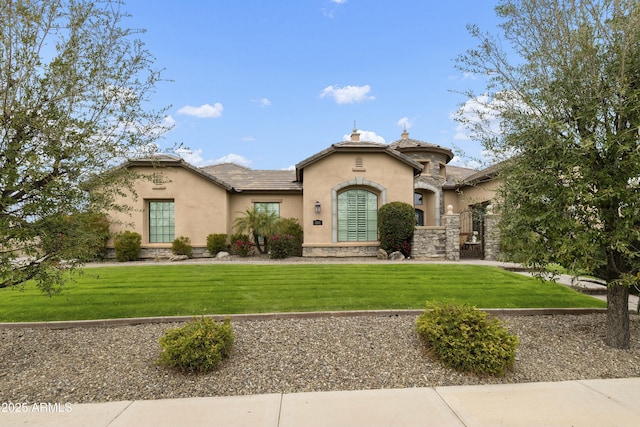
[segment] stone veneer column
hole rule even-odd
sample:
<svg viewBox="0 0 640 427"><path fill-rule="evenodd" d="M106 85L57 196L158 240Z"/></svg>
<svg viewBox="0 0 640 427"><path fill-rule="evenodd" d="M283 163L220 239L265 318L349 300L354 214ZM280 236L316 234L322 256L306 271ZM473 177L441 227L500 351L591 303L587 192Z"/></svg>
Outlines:
<svg viewBox="0 0 640 427"><path fill-rule="evenodd" d="M500 253L500 232L498 224L499 224L500 216L493 213L492 207L488 205L487 212L483 217L484 221L484 234L483 238L484 242L484 260L497 261Z"/></svg>
<svg viewBox="0 0 640 427"><path fill-rule="evenodd" d="M459 261L460 257L460 214L453 214L453 207L450 205L447 206L447 213L443 216L444 224L446 228L446 260L453 261Z"/></svg>

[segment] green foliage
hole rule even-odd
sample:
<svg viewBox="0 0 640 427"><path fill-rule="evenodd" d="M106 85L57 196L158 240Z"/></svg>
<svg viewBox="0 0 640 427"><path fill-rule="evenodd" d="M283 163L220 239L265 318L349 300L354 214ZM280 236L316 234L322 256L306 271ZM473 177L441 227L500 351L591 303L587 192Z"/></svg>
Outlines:
<svg viewBox="0 0 640 427"><path fill-rule="evenodd" d="M245 234L240 233L236 233L231 236L231 243L230 247L232 255L238 255L243 257L247 257L252 253L254 245L251 241L249 236Z"/></svg>
<svg viewBox="0 0 640 427"><path fill-rule="evenodd" d="M207 237L207 249L210 254L215 256L218 252L227 251L229 246L227 243L227 234L222 233L220 234L209 234Z"/></svg>
<svg viewBox="0 0 640 427"><path fill-rule="evenodd" d="M127 231L116 234L114 239L114 243L116 258L119 262L134 261L139 259L141 251L141 236L139 233Z"/></svg>
<svg viewBox="0 0 640 427"><path fill-rule="evenodd" d="M80 212L72 215L52 216L45 221L46 225L41 236L41 242L43 251L58 260L66 260L91 261L105 257L106 252L106 245L110 236L109 227L110 223L106 215L96 212Z"/></svg>
<svg viewBox="0 0 640 427"><path fill-rule="evenodd" d="M294 240L292 236L285 234L271 236L270 241L270 250L269 254L271 259L280 259L287 258L293 255L296 249Z"/></svg>
<svg viewBox="0 0 640 427"><path fill-rule="evenodd" d="M396 251L401 251L405 256L409 257L411 251L410 244L416 224L415 213L414 208L409 204L402 202L392 202L381 206L378 212L378 224L380 243L380 247L389 253Z"/></svg>
<svg viewBox="0 0 640 427"><path fill-rule="evenodd" d="M293 244L293 249L289 256L302 256L303 230L299 222L296 218L282 218L278 221L277 226L278 234L291 236Z"/></svg>
<svg viewBox="0 0 640 427"><path fill-rule="evenodd" d="M458 264L326 264L288 263L260 264L238 262L227 264L179 264L165 265L153 263L140 266L96 267L88 270L67 286L64 297L50 298L39 297L40 292L32 282L25 285L23 292L13 292L8 289L0 290L0 322L69 320L225 313L262 313L267 312L414 309L424 308L424 300L470 303L487 308L570 308L574 307L605 308L605 302L553 282L541 284L540 280L492 267ZM180 284L180 298L176 298L176 283Z"/></svg>
<svg viewBox="0 0 640 427"><path fill-rule="evenodd" d="M194 320L182 327L168 330L159 341L163 351L159 360L160 365L189 373L204 373L214 369L229 355L234 345L235 337L229 318L220 324L215 322L210 318L203 317Z"/></svg>
<svg viewBox="0 0 640 427"><path fill-rule="evenodd" d="M486 313L468 305L436 304L431 306L418 318L416 325L417 332L434 354L447 366L462 371L468 371L483 375L493 375L502 376L513 366L519 341L517 337L510 334L497 318L491 317Z"/></svg>
<svg viewBox="0 0 640 427"><path fill-rule="evenodd" d="M458 67L461 71L490 77L480 96L469 92L475 114L470 116L468 108L461 109L458 119L469 128L472 139L483 141L484 148L502 162L499 173L501 184L497 197L500 201L501 233L508 259L540 269L554 262L571 271L586 271L604 279L613 286L628 286L640 271L640 229L638 221L640 206L640 133L640 72L640 3L636 0L584 0L579 2L556 0L503 0L496 10L501 21L501 35L486 34L473 25L470 29L480 46L459 57ZM617 348L629 348L629 322L625 290L613 290L610 299L606 343ZM497 119L500 123L500 132L495 132Z"/></svg>
<svg viewBox="0 0 640 427"><path fill-rule="evenodd" d="M80 1L4 1L1 6L2 24L0 28L0 62L2 69L0 88L0 248L0 288L19 285L31 279L38 280L40 289L48 293L69 279L68 271L101 253L104 236L101 220L85 212L106 212L125 207L116 205L115 201L122 191L132 187L135 173L114 167L114 159L123 159L135 152L146 156L152 149L153 141L162 135L164 110L149 111L150 96L160 75L153 65L153 57L137 37L142 32L123 27L126 17L118 0ZM96 228L90 227L93 219L97 220Z"/></svg>
<svg viewBox="0 0 640 427"><path fill-rule="evenodd" d="M177 238L172 242L172 252L176 255L185 255L190 258L192 255L192 250L191 241L189 237L181 236Z"/></svg>
<svg viewBox="0 0 640 427"><path fill-rule="evenodd" d="M268 237L277 232L277 224L280 218L273 212L267 212L254 207L245 211L242 216L235 219L234 223L234 227L239 233L243 233L247 232L251 234L256 247L260 253L268 253Z"/></svg>

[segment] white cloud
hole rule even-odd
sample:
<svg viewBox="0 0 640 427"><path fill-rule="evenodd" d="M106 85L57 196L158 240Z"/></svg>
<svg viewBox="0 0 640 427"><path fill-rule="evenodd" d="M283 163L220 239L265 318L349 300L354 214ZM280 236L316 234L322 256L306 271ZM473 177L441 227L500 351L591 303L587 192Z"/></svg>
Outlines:
<svg viewBox="0 0 640 427"><path fill-rule="evenodd" d="M343 4L347 2L347 0L331 0L332 3L341 4Z"/></svg>
<svg viewBox="0 0 640 427"><path fill-rule="evenodd" d="M240 155L231 153L227 155L215 160L212 164L229 163L234 163L242 166L251 167L252 162L246 158Z"/></svg>
<svg viewBox="0 0 640 427"><path fill-rule="evenodd" d="M252 162L241 155L234 154L232 153L214 160L208 160L202 157L203 152L202 149L191 150L184 148L177 148L174 153L192 165L200 167L208 165L226 163L233 163L248 167L250 167Z"/></svg>
<svg viewBox="0 0 640 427"><path fill-rule="evenodd" d="M171 115L168 115L163 118L163 124L169 127L173 127L176 125L176 121L175 120Z"/></svg>
<svg viewBox="0 0 640 427"><path fill-rule="evenodd" d="M500 134L500 119L498 113L498 106L501 101L497 101L486 95L481 95L466 102L454 113L450 115L451 120L457 118L464 120L456 128L456 132L454 136L454 140L469 140L473 139L473 133L480 128L486 131L496 134Z"/></svg>
<svg viewBox="0 0 640 427"><path fill-rule="evenodd" d="M414 125L413 124L408 117L405 116L398 120L396 124L397 125L404 128L404 129L408 129L412 127Z"/></svg>
<svg viewBox="0 0 640 427"><path fill-rule="evenodd" d="M183 159L190 164L196 166L204 166L213 162L205 160L202 156L202 149L191 150L186 148L179 148L175 150L175 154Z"/></svg>
<svg viewBox="0 0 640 427"><path fill-rule="evenodd" d="M295 165L291 165L285 168L280 169L282 170L290 170L288 171L294 170L296 169Z"/></svg>
<svg viewBox="0 0 640 427"><path fill-rule="evenodd" d="M187 105L178 110L177 113L182 114L188 115L200 118L217 118L221 116L224 109L222 103L215 103L213 106L209 104L204 104L198 107L191 106Z"/></svg>
<svg viewBox="0 0 640 427"><path fill-rule="evenodd" d="M251 136L245 136L241 138L242 141L247 142L254 142L256 140L255 137Z"/></svg>
<svg viewBox="0 0 640 427"><path fill-rule="evenodd" d="M464 81L465 80L476 80L478 79L478 75L474 73L468 72L463 72L460 76L460 74L449 75L448 78L450 80L457 80L459 79Z"/></svg>
<svg viewBox="0 0 640 427"><path fill-rule="evenodd" d="M382 144L386 143L385 139L372 131L360 130L356 130L360 135L360 141L382 143ZM351 141L351 134L345 134L343 137L343 141Z"/></svg>
<svg viewBox="0 0 640 427"><path fill-rule="evenodd" d="M455 155L452 159L448 164L448 165L473 169L479 169L483 167L483 164L477 160L471 159L464 160L459 156Z"/></svg>
<svg viewBox="0 0 640 427"><path fill-rule="evenodd" d="M358 86L347 85L343 87L339 87L332 85L323 89L320 95L321 98L330 97L334 98L335 102L338 104L350 104L358 102L363 102L376 99L374 96L368 95L371 89L370 85Z"/></svg>
<svg viewBox="0 0 640 427"><path fill-rule="evenodd" d="M259 99L254 99L251 101L258 104L262 107L268 107L272 105L272 102L267 98L261 98Z"/></svg>

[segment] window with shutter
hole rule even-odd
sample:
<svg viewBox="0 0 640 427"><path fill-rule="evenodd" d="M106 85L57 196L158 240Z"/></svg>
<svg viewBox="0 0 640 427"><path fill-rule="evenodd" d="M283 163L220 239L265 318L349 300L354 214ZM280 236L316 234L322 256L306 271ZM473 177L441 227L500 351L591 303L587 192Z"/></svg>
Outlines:
<svg viewBox="0 0 640 427"><path fill-rule="evenodd" d="M338 194L338 241L377 241L377 217L378 199L377 195L369 191L361 189L352 189Z"/></svg>

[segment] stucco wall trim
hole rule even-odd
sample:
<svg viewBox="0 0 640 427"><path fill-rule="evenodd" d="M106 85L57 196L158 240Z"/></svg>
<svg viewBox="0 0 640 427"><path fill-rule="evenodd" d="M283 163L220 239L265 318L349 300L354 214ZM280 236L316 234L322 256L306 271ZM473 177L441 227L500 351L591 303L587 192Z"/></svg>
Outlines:
<svg viewBox="0 0 640 427"><path fill-rule="evenodd" d="M337 221L338 205L338 193L343 189L356 186L373 188L379 192L380 201L380 205L386 204L387 195L387 191L385 187L373 181L368 180L361 177L355 177L354 179L343 182L337 185L332 188L331 198L332 220L332 243L338 243L338 225Z"/></svg>

